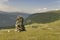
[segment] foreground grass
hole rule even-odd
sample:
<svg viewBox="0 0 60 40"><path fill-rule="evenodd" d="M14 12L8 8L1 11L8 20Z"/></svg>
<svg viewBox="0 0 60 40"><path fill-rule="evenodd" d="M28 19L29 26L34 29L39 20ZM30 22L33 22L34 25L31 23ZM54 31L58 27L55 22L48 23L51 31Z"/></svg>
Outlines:
<svg viewBox="0 0 60 40"><path fill-rule="evenodd" d="M34 28L30 27L26 27L26 31L22 32L15 32L13 28L13 30L9 29L8 28L5 32L5 30L0 30L0 40L60 40L60 29L58 30L54 28L48 28L42 27ZM10 30L10 32L6 31L8 30Z"/></svg>

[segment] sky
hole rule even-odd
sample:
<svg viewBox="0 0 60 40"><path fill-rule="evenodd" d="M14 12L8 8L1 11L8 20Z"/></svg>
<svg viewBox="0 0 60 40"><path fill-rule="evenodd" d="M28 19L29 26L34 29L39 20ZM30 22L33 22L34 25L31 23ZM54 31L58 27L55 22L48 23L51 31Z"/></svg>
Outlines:
<svg viewBox="0 0 60 40"><path fill-rule="evenodd" d="M53 10L60 10L60 0L0 0L0 11L13 12L21 12L30 13L43 12Z"/></svg>

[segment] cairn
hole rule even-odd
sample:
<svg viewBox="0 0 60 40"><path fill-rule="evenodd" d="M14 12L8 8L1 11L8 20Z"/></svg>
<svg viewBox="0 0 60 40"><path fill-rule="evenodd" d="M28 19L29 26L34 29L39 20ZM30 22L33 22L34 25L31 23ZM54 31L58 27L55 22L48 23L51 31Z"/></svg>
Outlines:
<svg viewBox="0 0 60 40"><path fill-rule="evenodd" d="M16 29L16 31L20 32L21 31L25 31L25 28L23 22L24 22L24 18L19 16L18 16L16 20L16 25L15 23Z"/></svg>

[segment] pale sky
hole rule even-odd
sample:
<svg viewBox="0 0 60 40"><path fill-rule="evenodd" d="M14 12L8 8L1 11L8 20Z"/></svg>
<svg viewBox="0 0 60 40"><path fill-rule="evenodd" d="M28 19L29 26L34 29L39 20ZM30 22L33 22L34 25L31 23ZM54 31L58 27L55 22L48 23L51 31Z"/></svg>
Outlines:
<svg viewBox="0 0 60 40"><path fill-rule="evenodd" d="M52 10L56 10L60 9L60 0L0 0L0 11L15 12L17 12L15 11L20 12L33 13L38 12L42 12Z"/></svg>

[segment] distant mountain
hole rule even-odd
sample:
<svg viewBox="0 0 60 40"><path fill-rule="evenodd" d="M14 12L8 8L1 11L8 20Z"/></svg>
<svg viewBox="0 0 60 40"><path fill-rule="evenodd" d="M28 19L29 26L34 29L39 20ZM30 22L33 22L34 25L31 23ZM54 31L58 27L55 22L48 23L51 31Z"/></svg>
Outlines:
<svg viewBox="0 0 60 40"><path fill-rule="evenodd" d="M10 26L15 24L16 18L17 16L21 16L24 17L25 20L30 14L26 13L14 12L6 12L0 11L0 27Z"/></svg>
<svg viewBox="0 0 60 40"><path fill-rule="evenodd" d="M41 24L50 23L55 21L60 20L60 10L56 11L52 11L40 13L36 13L29 16L26 20L26 24L31 24L36 23Z"/></svg>

